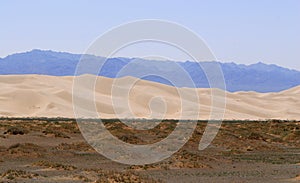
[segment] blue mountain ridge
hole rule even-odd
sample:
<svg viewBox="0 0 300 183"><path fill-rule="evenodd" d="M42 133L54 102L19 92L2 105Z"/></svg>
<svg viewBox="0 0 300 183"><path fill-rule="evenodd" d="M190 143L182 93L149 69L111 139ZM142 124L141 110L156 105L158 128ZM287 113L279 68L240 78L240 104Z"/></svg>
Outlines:
<svg viewBox="0 0 300 183"><path fill-rule="evenodd" d="M189 87L206 88L210 87L203 68L212 68L218 64L223 72L226 86L226 90L231 92L240 91L272 92L276 92L291 88L300 85L300 72L295 70L284 68L273 64L269 65L261 62L250 65L231 63L224 63L212 61L201 62L201 66L196 62L187 61L183 62L150 60L131 58L110 58L106 59L102 57L85 54L83 58L93 62L97 62L103 65L98 75L113 78L125 76L131 76L141 78L147 80L180 87ZM75 74L77 65L82 55L63 52L59 52L39 50L36 49L28 52L13 54L4 58L0 58L0 75L23 74L35 74L59 76L70 76ZM193 80L193 84L187 81L181 74L183 70ZM143 77L144 73L155 73L151 75ZM76 74L85 74L90 72L87 71ZM169 78L160 77L167 75ZM171 81L177 81L172 83Z"/></svg>

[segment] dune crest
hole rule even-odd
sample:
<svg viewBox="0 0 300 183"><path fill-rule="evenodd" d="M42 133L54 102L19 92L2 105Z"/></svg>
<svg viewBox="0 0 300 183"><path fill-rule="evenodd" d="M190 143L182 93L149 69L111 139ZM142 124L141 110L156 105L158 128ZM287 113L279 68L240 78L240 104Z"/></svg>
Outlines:
<svg viewBox="0 0 300 183"><path fill-rule="evenodd" d="M211 111L211 89L198 89L182 88L178 89L173 87L152 82L129 77L114 79L98 77L95 89L96 106L101 118L116 118L116 110L120 117L127 118L130 111L138 118L179 118L181 111L181 101L178 91L183 89L186 93L191 92L197 92L199 97L198 101L191 98L186 98L186 102L192 106L195 102L200 104L200 115L199 119L208 119ZM73 77L69 76L59 77L55 76L35 75L0 75L0 116L11 117L74 117L72 98ZM291 89L276 93L237 92L233 93L226 92L226 102L225 119L248 119L252 120L267 119L279 119L300 120L300 86ZM129 93L114 93L113 95L117 101L112 100L112 87L117 87L119 91L125 90L124 81L135 81ZM122 99L123 95L127 95L129 99L128 106L119 105L115 102ZM191 107L187 113L192 113L197 112ZM81 86L80 90L85 91L85 86ZM81 77L90 77L86 75Z"/></svg>

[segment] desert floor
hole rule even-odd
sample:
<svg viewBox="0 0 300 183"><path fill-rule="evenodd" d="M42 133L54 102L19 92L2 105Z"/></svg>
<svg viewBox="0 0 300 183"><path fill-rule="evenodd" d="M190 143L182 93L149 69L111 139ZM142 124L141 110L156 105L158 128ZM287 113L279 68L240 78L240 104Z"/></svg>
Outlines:
<svg viewBox="0 0 300 183"><path fill-rule="evenodd" d="M132 166L116 163L99 154L88 144L82 136L76 122L72 119L23 119L1 118L0 123L0 182L271 182L299 182L300 168L300 121L230 121L224 122L217 136L209 147L202 151L198 151L198 144L207 123L203 121L199 121L192 137L181 150L162 162L141 166ZM133 130L118 121L106 120L105 124L112 134L126 142L136 144L152 143L166 137L176 126L176 120L164 121L151 130Z"/></svg>

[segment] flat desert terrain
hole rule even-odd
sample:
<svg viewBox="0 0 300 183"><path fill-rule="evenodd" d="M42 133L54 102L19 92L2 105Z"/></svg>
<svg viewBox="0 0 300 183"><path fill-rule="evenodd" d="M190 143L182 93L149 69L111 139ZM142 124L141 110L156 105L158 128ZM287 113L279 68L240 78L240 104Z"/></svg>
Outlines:
<svg viewBox="0 0 300 183"><path fill-rule="evenodd" d="M224 122L217 136L209 147L201 152L197 149L207 121L199 121L192 137L180 150L169 158L154 164L139 166L125 165L114 162L96 152L85 140L81 135L76 122L71 119L9 119L1 118L0 123L0 182L265 182L269 183L278 182L299 182L300 168L300 121L228 121ZM176 126L177 120L165 120L151 130L137 130L126 127L119 120L104 120L105 125L113 135L126 142L136 144L152 143L166 137Z"/></svg>

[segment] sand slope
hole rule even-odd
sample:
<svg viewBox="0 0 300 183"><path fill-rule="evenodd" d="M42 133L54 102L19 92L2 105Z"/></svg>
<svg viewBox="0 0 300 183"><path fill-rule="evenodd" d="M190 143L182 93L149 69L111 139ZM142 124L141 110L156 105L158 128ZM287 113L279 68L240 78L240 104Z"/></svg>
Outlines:
<svg viewBox="0 0 300 183"><path fill-rule="evenodd" d="M115 113L119 113L119 117L130 117L129 105L132 113L135 117L144 118L178 118L181 113L181 101L179 95L180 91L184 91L187 94L184 100L187 105L184 110L188 113L195 113L194 104L200 104L200 119L208 119L211 109L211 89L196 89L182 88L178 89L173 87L143 80L139 80L129 77L114 79L98 77L95 88L96 105L100 116L104 118L116 118ZM0 76L0 116L19 117L74 117L72 98L73 77L64 77L33 75L11 75L3 76ZM225 119L251 119L255 120L260 119L300 119L300 86L288 90L277 93L267 93L245 92L226 93L226 104ZM84 94L87 90L84 83L78 88ZM197 101L192 96L192 92L197 92L199 97ZM127 89L126 83L134 83L133 87L130 87L130 93ZM122 103L125 97L129 97L128 103ZM83 97L82 103L83 105L89 100ZM86 75L80 77L90 77ZM191 97L189 99L189 93L191 93Z"/></svg>

